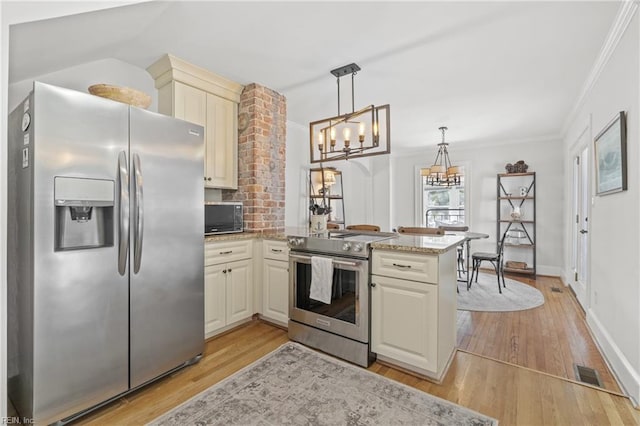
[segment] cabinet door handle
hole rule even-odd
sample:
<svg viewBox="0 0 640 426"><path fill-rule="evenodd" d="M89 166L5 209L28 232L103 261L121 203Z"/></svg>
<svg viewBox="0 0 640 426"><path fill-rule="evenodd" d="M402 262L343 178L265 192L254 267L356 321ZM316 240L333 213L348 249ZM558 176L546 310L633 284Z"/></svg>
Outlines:
<svg viewBox="0 0 640 426"><path fill-rule="evenodd" d="M409 269L412 267L409 265L405 265L393 263L393 266L400 268Z"/></svg>
<svg viewBox="0 0 640 426"><path fill-rule="evenodd" d="M281 249L273 249L272 247L271 251L275 253L282 253L283 250Z"/></svg>
<svg viewBox="0 0 640 426"><path fill-rule="evenodd" d="M373 282L369 285L373 288L376 287L376 283Z"/></svg>
<svg viewBox="0 0 640 426"><path fill-rule="evenodd" d="M204 181L208 180L207 179L207 177L204 177Z"/></svg>
<svg viewBox="0 0 640 426"><path fill-rule="evenodd" d="M231 273L232 271L232 269L228 269L227 272Z"/></svg>
<svg viewBox="0 0 640 426"><path fill-rule="evenodd" d="M230 251L224 251L218 253L221 255L230 254L234 251L232 250L228 250Z"/></svg>
<svg viewBox="0 0 640 426"><path fill-rule="evenodd" d="M208 176L207 181L211 181L212 179L213 178L209 177Z"/></svg>
<svg viewBox="0 0 640 426"><path fill-rule="evenodd" d="M227 272L226 268L225 270L222 271L222 273L226 274Z"/></svg>

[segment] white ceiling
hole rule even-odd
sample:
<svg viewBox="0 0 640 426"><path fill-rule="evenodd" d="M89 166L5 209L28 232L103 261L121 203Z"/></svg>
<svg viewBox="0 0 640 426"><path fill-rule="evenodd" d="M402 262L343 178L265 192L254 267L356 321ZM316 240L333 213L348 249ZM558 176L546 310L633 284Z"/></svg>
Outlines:
<svg viewBox="0 0 640 426"><path fill-rule="evenodd" d="M144 69L167 52L243 84L258 82L287 96L289 120L302 124L337 114L336 81L329 70L355 61L362 69L355 78L356 109L369 104L390 104L393 149L416 149L440 142L439 126L448 125L447 141L475 143L547 139L559 136L603 44L621 3L615 1L517 2L150 2L12 26L10 36L10 82L16 82L95 60L113 57ZM342 113L350 109L350 78L342 78Z"/></svg>

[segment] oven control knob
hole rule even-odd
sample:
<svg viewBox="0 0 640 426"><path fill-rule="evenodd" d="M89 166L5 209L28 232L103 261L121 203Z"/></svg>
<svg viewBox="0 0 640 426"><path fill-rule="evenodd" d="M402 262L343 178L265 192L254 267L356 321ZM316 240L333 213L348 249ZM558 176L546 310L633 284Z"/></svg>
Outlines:
<svg viewBox="0 0 640 426"><path fill-rule="evenodd" d="M342 250L345 251L349 251L351 248L351 244L349 243L344 243L342 247Z"/></svg>
<svg viewBox="0 0 640 426"><path fill-rule="evenodd" d="M294 247L297 246L301 245L303 242L304 241L300 238L290 238L288 241L289 245Z"/></svg>
<svg viewBox="0 0 640 426"><path fill-rule="evenodd" d="M353 248L355 252L361 252L363 249L363 245L359 243L358 243L353 247L355 248Z"/></svg>

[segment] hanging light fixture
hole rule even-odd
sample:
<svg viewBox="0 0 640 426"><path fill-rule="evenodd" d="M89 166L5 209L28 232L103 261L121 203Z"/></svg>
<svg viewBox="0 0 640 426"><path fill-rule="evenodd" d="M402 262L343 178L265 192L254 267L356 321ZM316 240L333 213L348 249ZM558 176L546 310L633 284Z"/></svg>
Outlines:
<svg viewBox="0 0 640 426"><path fill-rule="evenodd" d="M385 154L390 153L390 110L388 104L381 106L369 105L357 111L354 108L354 77L361 69L357 64L353 63L330 71L337 78L338 98L338 116L332 117L310 123L310 157L311 163L316 163ZM340 78L351 73L352 113L340 114Z"/></svg>
<svg viewBox="0 0 640 426"><path fill-rule="evenodd" d="M426 180L427 185L434 186L457 186L461 184L461 180L463 175L462 170L459 166L453 166L449 158L448 149L449 144L445 142L445 133L448 128L443 126L438 129L442 132L442 142L438 144L438 151L433 165L429 168L425 168L421 169L421 174Z"/></svg>

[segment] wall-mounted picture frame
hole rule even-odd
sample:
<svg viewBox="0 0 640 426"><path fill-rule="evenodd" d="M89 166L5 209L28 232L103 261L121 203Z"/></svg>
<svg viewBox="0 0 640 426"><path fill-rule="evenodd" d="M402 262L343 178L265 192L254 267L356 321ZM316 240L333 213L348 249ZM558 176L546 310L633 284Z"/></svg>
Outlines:
<svg viewBox="0 0 640 426"><path fill-rule="evenodd" d="M626 120L626 115L624 111L620 111L605 127L594 139L594 144L596 176L596 195L600 196L622 191L627 190Z"/></svg>

